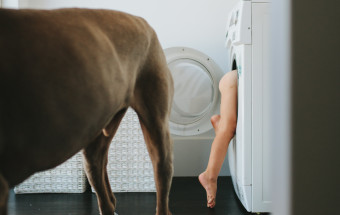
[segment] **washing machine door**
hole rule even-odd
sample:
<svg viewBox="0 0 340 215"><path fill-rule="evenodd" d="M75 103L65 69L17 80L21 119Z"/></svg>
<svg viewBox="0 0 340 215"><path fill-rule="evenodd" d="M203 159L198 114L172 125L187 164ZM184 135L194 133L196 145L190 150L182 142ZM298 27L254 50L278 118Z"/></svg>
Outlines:
<svg viewBox="0 0 340 215"><path fill-rule="evenodd" d="M219 113L220 99L219 88L218 90L219 81L223 75L222 71L213 60L206 55L194 49L183 47L173 47L164 50L169 68L173 77L175 90L170 119L170 133L181 136L187 136L198 135L208 131L212 128L210 121L211 116Z"/></svg>

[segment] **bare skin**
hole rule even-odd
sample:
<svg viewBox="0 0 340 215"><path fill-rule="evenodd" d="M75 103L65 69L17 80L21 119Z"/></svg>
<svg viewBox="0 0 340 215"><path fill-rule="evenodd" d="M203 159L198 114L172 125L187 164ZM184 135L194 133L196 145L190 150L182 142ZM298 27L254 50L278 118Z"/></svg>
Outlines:
<svg viewBox="0 0 340 215"><path fill-rule="evenodd" d="M199 181L206 191L207 197L207 207L212 208L216 205L217 179L226 155L229 143L234 136L236 130L237 114L237 71L236 70L229 72L223 76L219 84L219 88L221 95L220 115L215 115L211 117L211 122L214 129L216 135L212 144L211 149L209 160L207 167L205 171L199 175Z"/></svg>

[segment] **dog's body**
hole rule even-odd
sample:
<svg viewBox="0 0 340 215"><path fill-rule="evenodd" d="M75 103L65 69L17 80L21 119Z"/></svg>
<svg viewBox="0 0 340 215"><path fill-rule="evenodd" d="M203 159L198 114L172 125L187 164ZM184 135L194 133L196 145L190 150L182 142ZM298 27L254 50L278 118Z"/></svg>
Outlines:
<svg viewBox="0 0 340 215"><path fill-rule="evenodd" d="M0 10L0 215L7 214L8 189L21 182L35 172L54 167L69 158L80 150L84 148L85 168L90 182L96 191L100 210L103 215L113 214L115 207L115 200L108 181L106 170L108 147L127 108L131 106L138 114L154 169L157 193L157 214L170 214L168 207L168 197L172 174L172 149L168 127L168 120L173 94L173 85L171 75L168 69L162 49L153 30L143 19L119 12L104 10L70 9L48 11L30 10Z"/></svg>

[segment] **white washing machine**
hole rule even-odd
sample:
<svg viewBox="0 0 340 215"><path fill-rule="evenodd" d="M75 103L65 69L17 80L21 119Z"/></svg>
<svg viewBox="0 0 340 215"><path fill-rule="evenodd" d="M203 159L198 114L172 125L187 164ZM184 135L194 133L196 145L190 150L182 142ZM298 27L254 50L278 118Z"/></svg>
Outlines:
<svg viewBox="0 0 340 215"><path fill-rule="evenodd" d="M219 81L223 75L223 71L219 67L209 56L195 49L184 47L172 47L164 50L168 65L174 80L174 86L175 90L170 119L170 130L174 144L174 176L197 176L205 170L208 161L211 144L215 136L210 120L211 116L215 114L219 114L220 99L220 95L218 87Z"/></svg>
<svg viewBox="0 0 340 215"><path fill-rule="evenodd" d="M228 154L229 165L235 191L247 211L252 212L270 212L271 201L270 176L270 143L268 137L268 89L269 84L267 80L269 69L269 56L268 52L269 36L269 8L270 4L268 0L245 0L239 2L231 12L227 23L226 40L226 46L229 51L231 70L237 69L238 73L238 117L236 135L229 145Z"/></svg>

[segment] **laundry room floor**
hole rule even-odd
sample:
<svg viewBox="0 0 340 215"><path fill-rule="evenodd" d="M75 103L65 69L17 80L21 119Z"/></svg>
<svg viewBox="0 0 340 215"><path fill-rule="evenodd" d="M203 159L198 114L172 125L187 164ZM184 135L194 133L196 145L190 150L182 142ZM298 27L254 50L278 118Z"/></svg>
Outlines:
<svg viewBox="0 0 340 215"><path fill-rule="evenodd" d="M250 214L243 207L239 201L233 189L232 182L230 177L220 177L218 183L217 204L213 210L206 207L206 200L205 191L199 183L196 177L174 177L170 195L170 209L174 215L243 215ZM15 195L13 190L11 190L8 205L8 215L67 215L99 215L96 197L90 190L82 194L23 194ZM156 200L156 193L116 193L117 203L117 211L118 215L150 215L155 214Z"/></svg>

